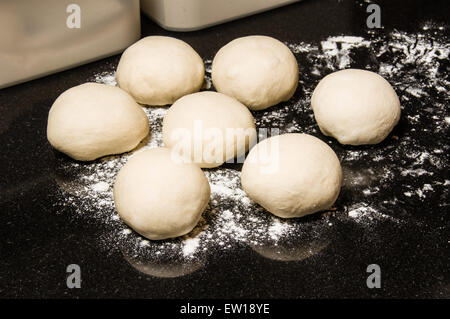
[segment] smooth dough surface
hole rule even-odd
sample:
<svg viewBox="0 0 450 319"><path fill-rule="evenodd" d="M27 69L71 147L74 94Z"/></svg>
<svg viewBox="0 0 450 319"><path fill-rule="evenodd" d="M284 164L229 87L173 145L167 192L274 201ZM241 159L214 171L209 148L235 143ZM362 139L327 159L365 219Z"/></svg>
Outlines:
<svg viewBox="0 0 450 319"><path fill-rule="evenodd" d="M121 218L138 233L151 240L159 240L181 236L187 234L195 227L208 203L210 195L210 187L205 175L196 164L176 162L172 158L170 149L164 148L155 148L137 153L125 164L118 174L114 186L114 200L116 208Z"/></svg>
<svg viewBox="0 0 450 319"><path fill-rule="evenodd" d="M141 140L149 134L149 126L148 119L145 113L129 94L117 87L94 83L87 83L72 88L64 92L56 99L49 112L47 130L47 137L52 146L58 150L77 160L88 161L107 155L123 153L131 150L137 146Z"/></svg>
<svg viewBox="0 0 450 319"><path fill-rule="evenodd" d="M201 167L209 168L219 166L229 160L243 155L256 139L256 131L253 117L247 107L235 99L220 93L207 91L191 94L178 100L170 107L163 120L163 140L166 147L179 150L178 154L183 155Z"/></svg>
<svg viewBox="0 0 450 319"><path fill-rule="evenodd" d="M299 72L297 62L293 54L287 46L278 40L267 36L247 36L232 41L219 50L213 61L212 70L212 78L214 86L218 92L224 93L237 99L252 110L261 110L290 99L293 95L298 85Z"/></svg>
<svg viewBox="0 0 450 319"><path fill-rule="evenodd" d="M335 153L328 145L317 138L306 134L291 133L268 138L257 144L249 153L242 168L241 181L243 188L250 198L276 216L287 218L300 217L330 208L338 197L342 181L342 173L340 163Z"/></svg>
<svg viewBox="0 0 450 319"><path fill-rule="evenodd" d="M118 85L133 96L137 102L147 105L154 106L171 104L181 97L185 95L199 91L204 81L204 66L203 61L193 48L183 41L171 37L155 36L149 36L140 40L125 50L120 60L116 73L116 77Z"/></svg>
<svg viewBox="0 0 450 319"><path fill-rule="evenodd" d="M400 119L401 110L399 98L390 84L378 74L368 71L356 69L348 69L329 74L319 82L312 96L311 103L315 118L323 134L334 137L342 144L360 145L365 144L378 144L386 138Z"/></svg>

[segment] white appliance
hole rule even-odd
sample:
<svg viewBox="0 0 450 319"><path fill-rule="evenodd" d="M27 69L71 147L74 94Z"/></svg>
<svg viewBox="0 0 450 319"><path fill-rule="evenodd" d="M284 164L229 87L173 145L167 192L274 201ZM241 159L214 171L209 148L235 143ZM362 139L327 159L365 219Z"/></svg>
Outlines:
<svg viewBox="0 0 450 319"><path fill-rule="evenodd" d="M140 38L140 19L139 0L11 0L0 0L0 88L19 83L118 53Z"/></svg>
<svg viewBox="0 0 450 319"><path fill-rule="evenodd" d="M9 86L119 53L140 38L140 4L144 12L163 27L170 30L185 31L196 30L252 14L295 2L301 0L140 0L79 0L0 0L0 89Z"/></svg>
<svg viewBox="0 0 450 319"><path fill-rule="evenodd" d="M200 29L267 10L300 1L301 0L141 0L141 5L142 11L165 29L176 31L191 31Z"/></svg>

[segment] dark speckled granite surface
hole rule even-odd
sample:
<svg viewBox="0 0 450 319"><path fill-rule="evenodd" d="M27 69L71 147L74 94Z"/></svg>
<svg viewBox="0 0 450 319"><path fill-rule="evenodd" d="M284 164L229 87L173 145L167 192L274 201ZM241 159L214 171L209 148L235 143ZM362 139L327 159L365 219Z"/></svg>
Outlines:
<svg viewBox="0 0 450 319"><path fill-rule="evenodd" d="M369 229L342 222L330 236L330 244L313 258L295 262L282 262L264 258L248 247L239 245L231 251L215 253L201 269L186 276L166 279L151 277L133 269L118 249L113 249L107 254L94 243L106 229L94 221L72 218L71 208L58 207L57 185L52 177L56 162L62 158L53 151L46 139L46 126L48 110L57 96L70 87L83 83L107 65L117 64L119 55L70 70L12 87L0 91L0 297L133 297L156 298L272 298L361 297L365 298L410 297L450 298L448 191L448 185L441 193L422 201L399 201L392 213L402 215L402 224L379 223ZM265 34L290 43L308 42L317 43L331 35L366 35L366 3L362 1L310 0L215 27L190 33L167 32L143 16L142 35L169 35L188 41L203 57L212 57L219 48L234 38L252 34ZM376 2L381 5L383 29L375 31L385 35L394 29L417 33L421 24L430 21L447 26L443 36L448 40L448 1L398 1L384 0ZM82 271L82 288L69 290L66 286L66 266L73 263L80 264ZM382 267L382 289L368 289L366 285L366 266L375 263ZM445 136L429 137L421 142L448 150L448 128ZM449 179L447 151L443 155L444 167L435 173L435 179ZM394 133L400 135L409 127L402 121ZM341 202L352 201L344 192ZM444 72L448 79L448 63ZM387 190L395 192L395 185Z"/></svg>

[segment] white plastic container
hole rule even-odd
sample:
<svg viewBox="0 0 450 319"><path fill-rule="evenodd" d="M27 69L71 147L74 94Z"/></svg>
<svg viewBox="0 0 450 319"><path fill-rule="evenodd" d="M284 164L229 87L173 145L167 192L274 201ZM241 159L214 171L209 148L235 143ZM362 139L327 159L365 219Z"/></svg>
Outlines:
<svg viewBox="0 0 450 319"><path fill-rule="evenodd" d="M19 83L118 53L140 38L140 19L139 0L78 0L74 1L48 0L5 1L0 0L0 88ZM68 18L74 11L67 7L71 4L76 4L79 8L79 28L67 23Z"/></svg>
<svg viewBox="0 0 450 319"><path fill-rule="evenodd" d="M288 4L300 1L301 0L141 0L141 5L142 11L164 28L169 30L178 31L191 31L200 29L242 17L257 13Z"/></svg>

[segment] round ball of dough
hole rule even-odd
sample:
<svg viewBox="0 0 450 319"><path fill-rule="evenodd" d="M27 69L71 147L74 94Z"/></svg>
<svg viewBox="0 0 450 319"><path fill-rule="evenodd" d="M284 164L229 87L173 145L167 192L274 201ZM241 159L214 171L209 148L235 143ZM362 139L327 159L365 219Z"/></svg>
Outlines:
<svg viewBox="0 0 450 319"><path fill-rule="evenodd" d="M217 91L232 96L253 110L261 110L290 99L293 95L298 85L298 64L293 54L288 47L281 42L273 38L265 36L248 36L241 38L235 39L219 50L214 59L212 67L212 80Z"/></svg>
<svg viewBox="0 0 450 319"><path fill-rule="evenodd" d="M256 131L253 117L248 108L235 99L220 93L210 91L195 93L181 98L170 107L163 120L163 135L164 145L172 149L181 156L186 158L202 167L209 168L216 167L233 158L242 156L256 140Z"/></svg>
<svg viewBox="0 0 450 319"><path fill-rule="evenodd" d="M276 216L287 218L300 217L330 208L337 198L341 187L342 175L340 163L334 151L326 144L319 139L310 135L294 133L276 136L266 139L256 145L249 153L242 168L241 181L243 188L250 198Z"/></svg>
<svg viewBox="0 0 450 319"><path fill-rule="evenodd" d="M365 144L377 144L387 137L399 120L401 111L399 99L393 88L384 78L377 74L369 71L354 69L348 69L329 74L319 82L312 96L311 103L315 118L323 134L334 137L342 144L360 145Z"/></svg>
<svg viewBox="0 0 450 319"><path fill-rule="evenodd" d="M117 154L129 151L136 147L142 139L149 134L149 123L146 114L130 95L119 88L107 85L94 83L87 83L72 88L62 93L56 100L50 110L48 118L47 135L50 144L58 150L77 160L84 161L90 161L106 155Z"/></svg>
<svg viewBox="0 0 450 319"><path fill-rule="evenodd" d="M151 240L159 240L181 236L190 232L198 222L209 201L210 193L209 183L201 169L196 164L179 162L174 160L169 149L165 148L155 148L135 154L118 173L114 186L114 198L115 206L121 218L138 233Z"/></svg>
<svg viewBox="0 0 450 319"><path fill-rule="evenodd" d="M199 91L204 81L204 68L203 61L193 48L183 41L171 37L155 36L150 36L140 40L125 50L121 58L117 69L116 76L117 82L120 87L132 95L138 103L155 106L171 104L181 97L185 95Z"/></svg>

